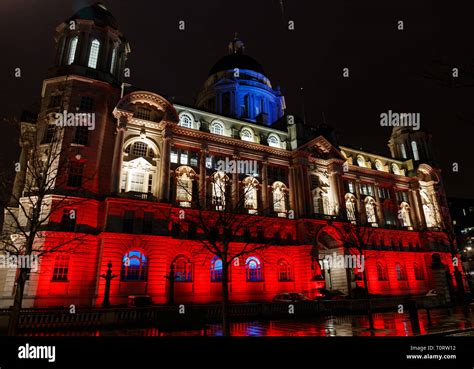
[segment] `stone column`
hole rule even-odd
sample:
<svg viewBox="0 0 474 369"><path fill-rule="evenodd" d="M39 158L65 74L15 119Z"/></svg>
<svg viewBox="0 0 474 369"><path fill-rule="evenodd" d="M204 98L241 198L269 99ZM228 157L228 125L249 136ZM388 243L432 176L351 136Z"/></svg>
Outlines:
<svg viewBox="0 0 474 369"><path fill-rule="evenodd" d="M379 226L383 226L382 227L385 225L385 221L384 217L382 204L380 200L378 189L379 182L378 184L377 181L374 185L374 191L377 207L377 214L379 222Z"/></svg>
<svg viewBox="0 0 474 369"><path fill-rule="evenodd" d="M332 168L332 172L330 175L330 185L332 197L332 215L338 215L341 211L343 202L341 202L340 191L338 180L338 174L335 167Z"/></svg>
<svg viewBox="0 0 474 369"><path fill-rule="evenodd" d="M231 198L234 209L235 211L239 203L240 192L239 189L239 175L237 172L237 166L236 164L234 173L232 173L231 182ZM240 156L238 152L239 151L235 151L232 157L233 161L234 159L237 164L237 160L239 160ZM243 211L243 200L241 205Z"/></svg>
<svg viewBox="0 0 474 369"><path fill-rule="evenodd" d="M356 219L357 221L362 223L363 219L362 220L363 208L360 192L360 179L358 178L357 177L354 181L355 188L356 192L356 200L357 212L358 216L356 216Z"/></svg>
<svg viewBox="0 0 474 369"><path fill-rule="evenodd" d="M169 201L169 197L170 173L170 163L171 141L171 132L168 127L163 132L163 147L162 154L163 152L162 163L160 193L159 200L165 202Z"/></svg>
<svg viewBox="0 0 474 369"><path fill-rule="evenodd" d="M296 192L294 176L294 171L295 171L293 166L292 164L289 168L288 174L289 192L289 209L287 210L292 210L295 216L298 214L295 194Z"/></svg>
<svg viewBox="0 0 474 369"><path fill-rule="evenodd" d="M417 230L421 228L421 219L420 208L419 208L416 196L416 190L414 189L409 189L410 209L410 218L412 222L413 226Z"/></svg>
<svg viewBox="0 0 474 369"><path fill-rule="evenodd" d="M262 211L264 215L269 214L273 209L273 204L274 203L270 204L268 192L268 171L267 173L268 166L268 162L265 158L262 162L262 183L261 187L262 195Z"/></svg>
<svg viewBox="0 0 474 369"><path fill-rule="evenodd" d="M426 229L427 225L426 224L426 220L425 220L423 208L421 196L419 190L420 189L415 189L414 192L414 196L416 204L416 207L417 213L419 217L419 224L421 228L422 229Z"/></svg>
<svg viewBox="0 0 474 369"><path fill-rule="evenodd" d="M112 193L116 194L120 193L120 188L122 172L123 152L124 138L124 134L127 128L128 116L122 115L118 117L114 150L113 165L113 172L112 185L111 187Z"/></svg>
<svg viewBox="0 0 474 369"><path fill-rule="evenodd" d="M206 204L206 197L207 191L206 184L207 186L206 179L206 157L207 149L203 146L199 154L199 164L200 180L199 195L199 199L200 207L205 210Z"/></svg>

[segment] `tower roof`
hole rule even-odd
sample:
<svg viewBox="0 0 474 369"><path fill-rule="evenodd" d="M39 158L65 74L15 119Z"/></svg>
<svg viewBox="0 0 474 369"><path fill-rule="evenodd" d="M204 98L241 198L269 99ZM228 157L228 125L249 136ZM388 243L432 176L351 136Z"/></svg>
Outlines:
<svg viewBox="0 0 474 369"><path fill-rule="evenodd" d="M98 2L94 4L83 8L78 11L70 18L67 20L69 21L77 19L92 20L98 26L104 27L108 26L114 29L118 29L118 24L115 18L109 11L103 3Z"/></svg>
<svg viewBox="0 0 474 369"><path fill-rule="evenodd" d="M229 54L220 59L210 70L209 75L212 75L219 72L227 70L232 70L236 68L241 69L246 69L254 71L261 74L265 75L264 69L261 64L257 62L254 58L244 54L245 47L242 41L238 37L236 32L233 40L229 44L228 48L229 50Z"/></svg>

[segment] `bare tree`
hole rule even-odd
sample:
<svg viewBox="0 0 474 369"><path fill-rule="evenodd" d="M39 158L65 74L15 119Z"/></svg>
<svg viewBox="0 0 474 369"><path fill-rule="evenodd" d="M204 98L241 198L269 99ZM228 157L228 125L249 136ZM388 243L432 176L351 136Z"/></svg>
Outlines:
<svg viewBox="0 0 474 369"><path fill-rule="evenodd" d="M177 179L177 201L184 200L193 201L193 209L185 210L181 222L188 227L194 227L196 231L196 237L203 249L219 259L222 264L222 272L220 278L222 289L222 314L223 334L226 336L230 335L229 317L229 270L232 264L238 265L240 258L252 254L269 246L280 244L279 239L281 233L277 232L269 237L265 237L263 227L271 222L257 214L266 213L268 209L257 209L256 202L258 182L250 179L245 183L240 184L240 188L231 189L231 181L224 172L218 171L211 176L208 185L212 186L208 195L203 196L201 191L194 191L194 197L190 185L186 180ZM286 193L273 200L279 204L286 203Z"/></svg>
<svg viewBox="0 0 474 369"><path fill-rule="evenodd" d="M88 201L83 195L82 187L88 178L76 171L74 175L70 175L74 169L71 160L75 152L72 146L64 142L65 128L49 121L50 117L45 120L46 130L41 129L41 121L36 124L14 120L5 123L12 124L18 129L20 145L22 149L20 161L14 164L16 175L14 179L6 173L2 173L3 178L0 179L0 206L4 208L5 216L0 247L0 254L14 256L17 261L21 259L31 261L17 266L16 286L8 329L8 335L17 335L20 313L23 301L25 284L29 277L33 257L38 261L44 255L59 252L72 252L73 246L77 251L77 245L86 238L85 234L74 233L61 237L48 237L47 231L51 229L51 215L56 214L63 214L64 210ZM72 209L64 220L75 225L76 212ZM80 159L76 154L76 160ZM72 178L74 183L70 183Z"/></svg>

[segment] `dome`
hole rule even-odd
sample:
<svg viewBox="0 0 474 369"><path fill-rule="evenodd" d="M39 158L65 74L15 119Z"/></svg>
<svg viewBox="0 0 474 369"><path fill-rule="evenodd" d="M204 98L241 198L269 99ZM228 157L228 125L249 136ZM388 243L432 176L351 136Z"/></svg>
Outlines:
<svg viewBox="0 0 474 369"><path fill-rule="evenodd" d="M265 75L264 69L256 60L249 56L244 54L238 53L232 53L221 58L211 69L209 73L209 76L219 72L228 70L232 70L236 68L241 69L246 69L254 71L261 74Z"/></svg>
<svg viewBox="0 0 474 369"><path fill-rule="evenodd" d="M68 21L75 20L75 19L92 20L98 26L104 27L108 26L114 29L118 29L118 24L115 18L101 2L99 2L89 6L81 9L74 14Z"/></svg>

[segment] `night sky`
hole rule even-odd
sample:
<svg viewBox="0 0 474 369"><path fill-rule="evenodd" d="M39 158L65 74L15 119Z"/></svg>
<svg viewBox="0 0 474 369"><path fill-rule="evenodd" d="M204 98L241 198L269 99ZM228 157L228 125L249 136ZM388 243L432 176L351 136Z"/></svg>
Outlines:
<svg viewBox="0 0 474 369"><path fill-rule="evenodd" d="M246 52L261 63L274 86L280 85L290 112L301 115L304 100L306 122L312 124L322 123L323 118L338 130L341 144L389 155L387 144L391 129L380 127L380 113L389 111L421 113L421 128L432 131L438 160L442 169L448 196L473 198L474 168L472 149L474 134L474 78L467 78L466 71L474 72L473 16L474 4L424 1L320 1L284 0L284 12L278 0L217 1L103 0L115 17L132 50L127 65L132 71L127 83L175 98L175 102L192 104L214 63L227 53L227 45L236 31L245 44ZM18 116L23 109L34 110L38 108L42 80L53 60L55 27L89 2L68 0L2 0L0 7L0 118ZM0 161L5 168L18 159L17 139L5 129L0 136ZM460 77L454 81L458 86L452 86L451 67L460 68ZM15 67L22 68L22 78L14 78ZM185 20L186 31L178 31L179 20ZM343 67L349 68L350 78L342 78ZM452 162L459 163L459 173L452 173ZM285 23L294 20L295 30L289 31ZM404 30L398 30L398 20L404 21Z"/></svg>

